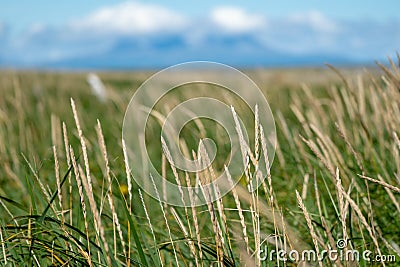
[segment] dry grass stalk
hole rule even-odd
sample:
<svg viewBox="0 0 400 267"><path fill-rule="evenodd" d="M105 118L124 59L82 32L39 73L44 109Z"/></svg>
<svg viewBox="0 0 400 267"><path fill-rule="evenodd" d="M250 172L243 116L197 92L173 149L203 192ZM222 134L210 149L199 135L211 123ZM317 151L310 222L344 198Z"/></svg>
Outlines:
<svg viewBox="0 0 400 267"><path fill-rule="evenodd" d="M2 207L3 207L6 212L12 219L16 226L19 226L19 224L17 220L16 221L16 216L11 213L11 212L1 199L0 198L0 203Z"/></svg>
<svg viewBox="0 0 400 267"><path fill-rule="evenodd" d="M307 193L308 184L309 180L309 175L307 172L304 176L303 186L302 188L302 192L301 196L303 200L306 199Z"/></svg>
<svg viewBox="0 0 400 267"><path fill-rule="evenodd" d="M18 124L18 128L20 133L25 133L26 131L26 126L24 122L24 110L23 105L25 101L23 100L23 96L19 80L16 76L13 80L13 85L14 89L15 97L12 102L13 102L17 111ZM21 151L26 151L27 146L29 143L25 138L24 134L20 134L18 143Z"/></svg>
<svg viewBox="0 0 400 267"><path fill-rule="evenodd" d="M225 171L227 175L229 183L232 188L231 192L234 197L235 203L238 213L242 230L243 236L245 242L246 248L247 253L250 254L249 239L247 233L247 227L246 225L242 207L241 206L240 200L236 190L231 176L229 171L227 167L225 165Z"/></svg>
<svg viewBox="0 0 400 267"><path fill-rule="evenodd" d="M218 184L214 184L215 189L217 197L217 204L218 210L222 219L224 230L227 240L227 244L230 249L232 246L229 231L229 226L228 224L226 215L224 211L224 206L222 201L222 197L219 189ZM224 241L224 239L221 240Z"/></svg>
<svg viewBox="0 0 400 267"><path fill-rule="evenodd" d="M347 234L346 215L346 211L343 193L344 191L339 174L339 170L337 167L336 172L336 188L338 196L339 208L341 222L342 226L342 232L344 241L345 240L347 240Z"/></svg>
<svg viewBox="0 0 400 267"><path fill-rule="evenodd" d="M85 165L86 175L81 170L80 166L78 166L82 180L82 183L89 201L90 206L94 217L94 222L96 227L97 233L100 237L103 243L104 247L107 257L107 261L111 266L111 259L109 253L109 249L108 244L106 240L103 225L102 227L101 217L97 208L97 205L94 199L92 182L90 172L89 162L88 157L86 144L84 139L74 101L71 97L71 105L74 117L78 132L78 135L80 139L82 150Z"/></svg>
<svg viewBox="0 0 400 267"><path fill-rule="evenodd" d="M176 182L177 183L179 192L180 192L182 204L186 207L185 202L184 195L179 177L176 167L171 154L167 145L163 137L161 135L161 141L162 145L163 153L168 161L173 172L174 177ZM187 215L187 210L185 207L185 209ZM166 178L165 176L164 179Z"/></svg>
<svg viewBox="0 0 400 267"><path fill-rule="evenodd" d="M231 109L234 120L236 132L238 133L241 151L242 153L243 163L245 174L247 184L249 192L251 192L251 197L252 201L250 207L252 219L252 226L254 237L255 247L255 251L259 251L260 241L261 241L260 234L259 210L258 197L258 190L255 190L253 186L253 176L250 171L250 157L251 153L249 153L250 149L248 144L246 142L240 125L239 118L236 113L232 105ZM257 256L258 265L260 265L260 260ZM263 143L263 136L261 135L261 143ZM260 127L260 135L262 132L262 127ZM268 170L268 164L267 165Z"/></svg>
<svg viewBox="0 0 400 267"><path fill-rule="evenodd" d="M307 136L312 136L312 133L310 128L304 116L303 112L301 112L301 108L299 108L300 104L296 105L291 105L290 107L293 113L294 113L298 120L301 124Z"/></svg>
<svg viewBox="0 0 400 267"><path fill-rule="evenodd" d="M334 239L330 228L324 217L321 214L321 221L325 231L326 236L328 237L328 241L330 246L330 248L324 243L320 243L324 248L324 250L329 251L330 249L335 250L337 251L338 249L337 248L335 239ZM336 266L341 267L343 266L338 257L335 261ZM347 240L346 238L345 240Z"/></svg>
<svg viewBox="0 0 400 267"><path fill-rule="evenodd" d="M318 239L313 226L311 218L306 208L300 195L296 189L296 196L300 207L305 217L307 223L308 229L309 227L310 232L314 245L318 259L319 266L323 266L321 261L320 259L320 255L318 243Z"/></svg>
<svg viewBox="0 0 400 267"><path fill-rule="evenodd" d="M109 264L111 264L111 259L109 253L109 247L107 241L105 237L105 233L104 228L102 224L101 217L96 204L92 191L90 191L87 178L84 172L82 166L78 165L79 172L86 195L88 197L89 203L93 216L94 223L97 235L96 237L98 238L98 235L103 244L107 258L108 265ZM100 256L98 256L99 258L100 260Z"/></svg>
<svg viewBox="0 0 400 267"><path fill-rule="evenodd" d="M339 151L337 151L336 147L331 140L328 135L321 133L323 132L318 128L322 126L317 126L314 124L310 124L310 127L317 137L317 141L327 160L329 160L329 163L332 165L336 164L337 166L337 162L341 160L342 156L340 155Z"/></svg>
<svg viewBox="0 0 400 267"><path fill-rule="evenodd" d="M364 226L367 230L377 250L380 257L382 257L381 251L380 250L378 241L375 235L373 230L368 223L359 207L349 195L344 190L343 192L342 191L343 195L346 198L350 205L357 214L360 221ZM384 262L382 262L383 266L385 266ZM364 243L366 243L365 241L364 239Z"/></svg>
<svg viewBox="0 0 400 267"><path fill-rule="evenodd" d="M183 204L186 218L186 220L188 224L190 232L191 232L189 220L189 216L187 206L185 202L184 194L182 188L182 187L178 173L176 167L169 149L163 137L161 135L161 140L163 152L164 152L163 155L169 163L173 172L174 177L176 182L178 186L178 189L180 193L182 204ZM166 184L165 186L166 181L166 177L164 175L163 184L163 190L166 190ZM193 250L194 248L193 241L189 241L189 246L193 246ZM196 261L196 265L198 265L198 261L196 255L197 254L194 254ZM162 192L165 194L164 197L166 196L166 192ZM190 183L186 186L190 187ZM193 201L192 204L193 206Z"/></svg>
<svg viewBox="0 0 400 267"><path fill-rule="evenodd" d="M62 125L63 131L64 146L68 169L69 168L71 167L71 159L69 147L68 133L67 130L66 125L63 121ZM69 220L71 225L72 225L73 219L73 196L72 192L73 188L72 180L72 176L71 172L68 176L69 190Z"/></svg>
<svg viewBox="0 0 400 267"><path fill-rule="evenodd" d="M313 141L305 139L303 136L300 136L304 143L308 144L307 145L317 157L323 164L332 176L333 177L337 176L336 175L332 167L329 163L322 155L315 143Z"/></svg>
<svg viewBox="0 0 400 267"><path fill-rule="evenodd" d="M385 246L393 251L400 257L400 249L398 245L392 241L392 243L390 243L383 237L381 231L380 233L379 232L380 236L380 237L383 242L384 242Z"/></svg>
<svg viewBox="0 0 400 267"><path fill-rule="evenodd" d="M7 256L5 248L5 243L3 237L2 231L3 231L1 227L0 230L0 238L2 249L3 255L4 265L7 266Z"/></svg>
<svg viewBox="0 0 400 267"><path fill-rule="evenodd" d="M385 190L389 196L389 197L392 201L398 211L400 212L400 205L393 193L388 187L384 187ZM378 178L381 182L385 183L383 178L382 176L378 174Z"/></svg>
<svg viewBox="0 0 400 267"><path fill-rule="evenodd" d="M367 176L361 175L358 174L359 177L370 181L381 185L397 193L400 193L400 188L399 188L388 183L382 180L377 180Z"/></svg>
<svg viewBox="0 0 400 267"><path fill-rule="evenodd" d="M59 164L58 159L56 146L54 145L53 144L53 148L54 164L55 172L57 188L57 194L61 211L61 216L63 224L65 221L64 212L63 210L62 195L61 183L59 171Z"/></svg>
<svg viewBox="0 0 400 267"><path fill-rule="evenodd" d="M268 157L267 143L262 125L259 125L260 131L261 143L264 157L264 161L266 168L267 174L267 179L269 187L270 203L272 207L274 203L273 193L273 189L271 176L270 171L270 163Z"/></svg>
<svg viewBox="0 0 400 267"><path fill-rule="evenodd" d="M256 165L256 169L257 171L259 157L260 147L259 149L260 141L260 126L259 117L258 106L256 103L255 108L255 126L254 124L255 145L254 149L255 157L257 163L254 165Z"/></svg>
<svg viewBox="0 0 400 267"><path fill-rule="evenodd" d="M207 202L208 211L210 215L214 233L215 235L216 248L217 258L219 265L223 263L223 257L224 253L222 248L223 246L223 236L216 214L212 199L211 184L212 179L211 179L208 166L210 165L209 159L204 145L201 139L199 145L199 159L201 166L207 168L200 168L205 170L203 170L200 175L204 178L199 180L202 181L199 185L205 198ZM205 187L202 185L205 184Z"/></svg>
<svg viewBox="0 0 400 267"><path fill-rule="evenodd" d="M320 216L322 217L322 211L319 191L317 180L315 173L314 174L314 187L315 195L317 206L318 211Z"/></svg>
<svg viewBox="0 0 400 267"><path fill-rule="evenodd" d="M47 202L50 203L50 197L49 193L46 189L44 185L40 179L39 178L37 172L36 172L31 164L25 156L23 153L22 155L25 161L28 165L29 168L33 174L38 183L40 188L42 192L46 198ZM51 206L52 210L56 213L54 208L52 204Z"/></svg>
<svg viewBox="0 0 400 267"><path fill-rule="evenodd" d="M196 266L199 266L199 262L198 261L195 247L193 242L184 224L174 208L172 207L170 207L171 212L178 224L184 235L184 236L188 243L190 250L192 254L195 259L195 262Z"/></svg>
<svg viewBox="0 0 400 267"><path fill-rule="evenodd" d="M392 83L393 83L395 87L400 88L400 80L397 76L398 70L396 71L397 68L394 68L395 72L394 70L395 73L394 73L388 68L382 64L378 62L375 63L384 71L385 75L389 78L391 84ZM393 63L392 67L394 65Z"/></svg>
<svg viewBox="0 0 400 267"><path fill-rule="evenodd" d="M195 232L196 236L200 262L201 262L203 266L203 254L202 250L201 241L200 228L198 222L198 218L195 203L196 203L195 200L192 190L189 190L189 198L191 205L191 207L193 222L195 228ZM185 173L186 185L187 187L191 187L190 178L188 173L187 172ZM188 222L189 224L189 219Z"/></svg>
<svg viewBox="0 0 400 267"><path fill-rule="evenodd" d="M126 148L125 141L126 140L122 139L122 151L124 155L125 171L126 179L128 186L128 195L129 199L128 200L127 207L129 210L129 215L132 215L132 190L131 171L129 165L128 152ZM129 223L128 224L128 259L131 257L131 227ZM129 260L128 261L128 267L130 267L131 264Z"/></svg>
<svg viewBox="0 0 400 267"><path fill-rule="evenodd" d="M2 162L5 173L11 178L12 178L13 182L15 182L18 186L24 193L25 194L27 193L26 190L25 186L22 183L20 179L17 175L12 169L10 166L10 164L6 162Z"/></svg>
<svg viewBox="0 0 400 267"><path fill-rule="evenodd" d="M108 185L108 190L107 197L109 205L111 209L113 220L113 227L116 226L124 255L127 256L126 250L125 247L125 243L121 227L118 216L116 212L114 201L113 197L112 182L110 174L110 170L108 157L107 150L100 122L101 121L97 120L97 127L96 129L101 150L103 153L103 155L105 163L106 173L106 177ZM115 258L117 251L116 243L115 228L114 230L114 244Z"/></svg>
<svg viewBox="0 0 400 267"><path fill-rule="evenodd" d="M159 192L155 183L154 179L151 174L149 174L152 184L156 194L157 202L159 203L164 219L167 228L170 241L173 251L175 259L177 266L179 266L179 263L176 251L175 245L173 240L167 217L163 207L162 202L160 198Z"/></svg>
<svg viewBox="0 0 400 267"><path fill-rule="evenodd" d="M394 174L395 178L394 179L400 186L400 179L399 181L400 173L400 150L396 147L395 143L393 146L392 153L394 159L395 165L397 168Z"/></svg>
<svg viewBox="0 0 400 267"><path fill-rule="evenodd" d="M219 215L222 220L224 224L223 225L219 225L219 229L221 229L221 238L222 244L226 244L222 234L222 227L224 227L223 231L225 232L228 240L227 241L230 247L231 244L230 241L228 224L227 223L226 216L224 212L224 207L222 201L222 197L217 183L213 183L212 186L216 200L217 208ZM216 176L209 157L202 141L201 144L203 146L203 150L202 157L204 166L209 166L208 170L212 180L208 179L208 181L216 181Z"/></svg>
<svg viewBox="0 0 400 267"><path fill-rule="evenodd" d="M296 232L293 228L289 228L287 222L276 219L276 220L272 218L281 218L282 216L279 211L275 210L271 211L271 207L267 203L261 199L258 200L260 216L266 218L270 221L275 222L273 227L277 227L280 231L284 231L283 230L284 225L286 225L286 229L285 231L292 249L294 249L298 251L302 251L307 245L301 240L303 240ZM236 190L240 200L250 206L252 202L252 197L247 189L239 185L235 186L235 190ZM249 211L252 212L252 210Z"/></svg>
<svg viewBox="0 0 400 267"><path fill-rule="evenodd" d="M87 246L88 250L87 255L87 259L89 266L93 266L91 259L90 241L89 234L88 224L86 206L83 190L82 183L79 172L78 166L77 166L75 157L74 152L71 146L70 145L69 152L70 150L71 161L73 166L75 177L77 183L78 191L82 208L83 217L84 219L85 231L87 242Z"/></svg>
<svg viewBox="0 0 400 267"><path fill-rule="evenodd" d="M400 150L400 140L396 132L393 132L394 138L399 150Z"/></svg>
<svg viewBox="0 0 400 267"><path fill-rule="evenodd" d="M92 192L93 192L93 188L92 183L90 172L89 162L86 143L84 139L82 130L80 124L74 100L71 97L71 105L74 117L75 122L77 129L82 149L82 152L84 160L86 174L88 185L88 189Z"/></svg>
<svg viewBox="0 0 400 267"><path fill-rule="evenodd" d="M335 169L334 166L337 166L339 163L335 160L334 155L329 149L329 147L321 138L317 137L316 140L318 146L322 152L324 158L329 167L329 169L333 170ZM334 177L333 178L334 180Z"/></svg>
<svg viewBox="0 0 400 267"><path fill-rule="evenodd" d="M360 169L360 170L364 171L364 168L361 162L360 156L359 155L354 149L345 133L345 131L340 127L338 123L335 123L335 126L340 135L345 142L347 146L350 150L356 160L357 164Z"/></svg>
<svg viewBox="0 0 400 267"><path fill-rule="evenodd" d="M127 181L128 189L128 198L129 196L128 203L129 211L132 212L132 188L131 173L129 165L129 161L127 151L126 145L124 140L122 140L122 145L124 157L125 169Z"/></svg>
<svg viewBox="0 0 400 267"><path fill-rule="evenodd" d="M147 221L148 221L151 232L153 239L153 241L156 247L158 254L160 260L161 266L164 266L162 262L162 260L160 252L157 246L157 243L154 231L150 218L149 214L144 201L143 196L140 189L138 189L139 196L143 207L144 209L145 214Z"/></svg>
<svg viewBox="0 0 400 267"><path fill-rule="evenodd" d="M51 114L51 127L52 143L54 146L61 147L62 145L62 134L60 125L61 123L59 118L53 114Z"/></svg>
<svg viewBox="0 0 400 267"><path fill-rule="evenodd" d="M161 166L162 172L162 178L163 176L162 183L162 190L165 202L164 205L165 210L167 208L167 204L166 202L168 201L167 192L167 181L166 177L167 169L167 161L166 157L163 152L162 155L162 168ZM191 184L186 185L189 187L190 185Z"/></svg>
<svg viewBox="0 0 400 267"><path fill-rule="evenodd" d="M247 156L247 154L249 150L248 145L246 144L244 136L240 125L238 117L235 110L233 106L231 106L231 110L233 115L235 126L236 132L238 133L241 151L242 155L243 163L244 166L247 166L248 162L247 160L246 162Z"/></svg>

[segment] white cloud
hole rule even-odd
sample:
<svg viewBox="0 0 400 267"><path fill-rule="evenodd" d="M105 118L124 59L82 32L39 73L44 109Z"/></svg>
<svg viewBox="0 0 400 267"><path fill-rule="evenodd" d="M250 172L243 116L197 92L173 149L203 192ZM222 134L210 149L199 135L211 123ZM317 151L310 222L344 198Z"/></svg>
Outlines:
<svg viewBox="0 0 400 267"><path fill-rule="evenodd" d="M126 34L141 34L152 33L162 31L173 31L178 30L185 26L186 22L186 18L179 14L160 6L134 2L125 2L118 5L102 8L92 13L85 17L75 21L72 24L73 27L80 30L91 30L99 33Z"/></svg>
<svg viewBox="0 0 400 267"><path fill-rule="evenodd" d="M266 21L264 17L260 15L255 14L251 14L240 8L234 7L219 7L211 11L211 20L218 26L224 30L235 33L245 32L259 29L266 26Z"/></svg>
<svg viewBox="0 0 400 267"><path fill-rule="evenodd" d="M339 28L338 27L335 22L324 16L321 12L313 10L315 11L311 11L304 13L293 14L288 17L288 21L294 24L296 24L300 26L308 26L315 30L320 32L333 33L337 32Z"/></svg>
<svg viewBox="0 0 400 267"><path fill-rule="evenodd" d="M18 65L42 65L57 63L75 66L103 66L145 66L154 66L162 66L186 60L213 60L228 63L233 60L235 64L288 64L291 60L316 61L325 56L328 60L342 57L351 60L363 60L378 59L397 50L400 42L400 20L396 20L379 23L373 20L343 20L327 17L319 11L314 11L271 17L261 11L255 13L249 12L243 7L218 7L194 18L178 13L163 6L148 4L144 2L127 2L98 9L71 22L59 25L43 24L35 24L21 34L11 34L11 25L0 23L0 39L3 49L0 49L0 61Z"/></svg>
<svg viewBox="0 0 400 267"><path fill-rule="evenodd" d="M5 34L6 32L6 24L0 21L0 36Z"/></svg>
<svg viewBox="0 0 400 267"><path fill-rule="evenodd" d="M32 34L35 34L43 32L45 29L46 31L46 26L44 24L40 23L35 23L31 25L28 31Z"/></svg>

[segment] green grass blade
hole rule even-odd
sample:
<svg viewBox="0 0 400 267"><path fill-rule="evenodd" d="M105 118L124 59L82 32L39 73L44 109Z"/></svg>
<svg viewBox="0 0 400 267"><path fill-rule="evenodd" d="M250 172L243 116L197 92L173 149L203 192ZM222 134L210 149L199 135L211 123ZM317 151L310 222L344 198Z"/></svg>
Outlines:
<svg viewBox="0 0 400 267"><path fill-rule="evenodd" d="M128 219L129 223L132 228L131 232L133 235L136 246L138 250L139 255L141 262L141 264L145 266L149 266L147 262L146 256L145 256L143 248L137 231L136 222L133 220L131 215L127 207L127 205L120 205L123 206L125 213ZM124 199L123 195L122 198Z"/></svg>
<svg viewBox="0 0 400 267"><path fill-rule="evenodd" d="M51 206L51 205L55 199L58 193L58 187L53 194L50 200L50 201L41 215L41 216L38 221L41 223L42 223L47 213ZM73 167L73 165L71 165L66 173L63 178L60 184L60 188L62 188L63 185L68 177L69 173L72 171Z"/></svg>

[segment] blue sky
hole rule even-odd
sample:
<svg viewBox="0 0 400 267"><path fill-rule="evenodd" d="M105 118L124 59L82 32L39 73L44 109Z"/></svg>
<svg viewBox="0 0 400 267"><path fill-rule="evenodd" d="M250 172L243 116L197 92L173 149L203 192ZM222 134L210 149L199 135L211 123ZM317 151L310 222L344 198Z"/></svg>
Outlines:
<svg viewBox="0 0 400 267"><path fill-rule="evenodd" d="M400 4L394 0L389 0L381 2L369 0L359 1L318 1L314 0L302 1L197 1L120 1L93 0L77 1L23 0L15 1L7 0L2 2L0 10L0 67L84 68L156 68L191 60L211 60L238 66L254 67L263 66L292 66L334 64L369 64L376 60L384 60L387 55L393 56L400 47Z"/></svg>

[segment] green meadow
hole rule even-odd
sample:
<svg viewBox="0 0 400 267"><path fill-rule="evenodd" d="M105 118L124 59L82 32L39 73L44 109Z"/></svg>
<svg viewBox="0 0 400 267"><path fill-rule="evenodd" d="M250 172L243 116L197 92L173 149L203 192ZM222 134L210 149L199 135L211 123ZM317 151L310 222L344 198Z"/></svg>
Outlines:
<svg viewBox="0 0 400 267"><path fill-rule="evenodd" d="M173 207L147 195L132 179L131 169L140 167L127 164L122 141L122 125L126 108L136 90L154 71L97 72L106 89L106 101L101 101L95 96L86 80L87 72L27 71L0 70L0 266L383 266L398 266L400 259L400 68L396 61L387 66L379 65L367 68L253 69L244 71L262 90L269 102L275 121L277 136L277 146L274 160L263 184L253 192L248 192L249 184L255 177L257 166L271 164L262 157L265 140L255 115L248 112L241 118L245 125L254 130L250 135L250 159L248 169L233 190L215 202L197 207ZM147 149L165 178L171 182L192 183L184 171L177 171L162 153L158 120L151 120ZM194 124L188 124L180 138L187 147L189 159L199 157L198 138L208 137L223 145L227 138L211 121L201 120ZM213 166L197 175L206 180L221 172L228 149L222 145ZM301 251L311 250L317 256L312 260L290 257L289 251ZM159 109L167 111L177 97L160 103ZM357 250L360 258L343 256ZM332 249L344 257L328 255ZM187 93L178 96L185 99L195 96ZM241 110L243 103L238 102L234 109ZM210 93L205 88L202 94ZM204 134L198 128L206 129Z"/></svg>

